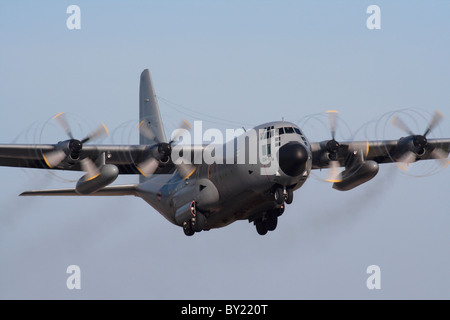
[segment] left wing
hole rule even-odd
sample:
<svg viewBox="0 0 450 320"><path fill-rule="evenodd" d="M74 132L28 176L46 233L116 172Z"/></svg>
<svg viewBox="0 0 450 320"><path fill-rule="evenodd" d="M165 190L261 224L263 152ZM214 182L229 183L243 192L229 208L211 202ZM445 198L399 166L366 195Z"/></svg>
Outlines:
<svg viewBox="0 0 450 320"><path fill-rule="evenodd" d="M397 140L365 141L346 142L340 143L335 140L335 136L337 124L337 111L327 111L330 126L331 140L310 144L313 155L312 164L312 169L330 168L330 173L327 181L334 183L333 188L344 191L349 190L373 178L378 172L379 168L378 164L396 162L401 169L406 170L406 165L420 160L437 159L444 168L450 164L448 157L450 150L450 139L427 139L427 135L441 122L444 117L442 113L436 110L432 116L426 129L422 135L416 134L396 115L392 120L391 124L408 135ZM343 171L339 173L339 167L346 167Z"/></svg>
<svg viewBox="0 0 450 320"><path fill-rule="evenodd" d="M365 160L372 160L378 163L386 163L401 162L408 159L405 158L405 153L411 153L411 157L407 163L423 160L436 159L445 161L445 165L448 165L450 160L446 159L450 152L450 138L444 139L432 139L428 140L426 145L423 149L419 150L413 147L413 141L407 141L408 137L397 140L361 141L342 142L338 145L336 153L326 147L329 141L317 142L311 142L311 148L313 155L313 169L331 168L331 161L337 161L340 167L345 167L357 155ZM408 145L412 142L411 146Z"/></svg>
<svg viewBox="0 0 450 320"><path fill-rule="evenodd" d="M368 141L363 141L345 142L339 143L334 140L324 141L317 143L311 143L311 148L313 156L312 163L312 169L330 168L330 173L327 181L333 182L333 188L338 190L345 191L352 189L372 179L378 172L380 163L397 163L401 170L406 170L406 165L417 161L435 159L440 162L445 169L450 163L448 158L450 151L450 139L427 139L422 136L412 135L396 140ZM340 166L345 168L341 173L339 170Z"/></svg>

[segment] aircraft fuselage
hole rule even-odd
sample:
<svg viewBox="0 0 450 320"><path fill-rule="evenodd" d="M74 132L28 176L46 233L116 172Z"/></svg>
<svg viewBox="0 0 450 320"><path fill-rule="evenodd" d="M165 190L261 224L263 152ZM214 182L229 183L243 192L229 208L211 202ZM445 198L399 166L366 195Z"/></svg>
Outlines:
<svg viewBox="0 0 450 320"><path fill-rule="evenodd" d="M284 193L293 191L301 187L308 177L312 167L310 144L301 131L295 124L283 121L263 124L248 131L221 146L215 148L221 148L223 155L219 161L198 164L194 173L187 179L183 179L179 174L155 176L138 186L138 195L147 202L171 222L177 225L183 225L185 219L196 213L189 209L191 204L195 206L195 210L206 217L201 229L206 230L223 227L237 220L245 220L254 221L261 218L265 213L277 210L281 212L284 208L284 202L273 199L277 189L281 189ZM297 163L289 163L295 161L298 152ZM231 155L225 151L233 150Z"/></svg>

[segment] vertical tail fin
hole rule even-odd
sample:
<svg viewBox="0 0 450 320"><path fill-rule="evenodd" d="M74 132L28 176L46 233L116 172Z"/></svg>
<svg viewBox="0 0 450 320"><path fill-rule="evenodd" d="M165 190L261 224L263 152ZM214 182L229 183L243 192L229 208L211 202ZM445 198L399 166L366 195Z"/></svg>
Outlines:
<svg viewBox="0 0 450 320"><path fill-rule="evenodd" d="M139 119L140 125L145 125L151 128L155 135L155 139L158 142L166 142L166 138L163 125L161 118L158 104L154 90L149 70L145 69L141 74L140 79L139 106ZM141 134L138 142L142 145L154 144L156 142ZM148 179L140 174L139 180L141 184Z"/></svg>
<svg viewBox="0 0 450 320"><path fill-rule="evenodd" d="M155 134L156 138L159 142L166 142L166 138L161 118L158 104L152 82L149 70L145 69L141 74L140 79L139 111L139 122L145 121L145 125L149 126ZM139 144L144 145L151 144L155 142L140 134Z"/></svg>

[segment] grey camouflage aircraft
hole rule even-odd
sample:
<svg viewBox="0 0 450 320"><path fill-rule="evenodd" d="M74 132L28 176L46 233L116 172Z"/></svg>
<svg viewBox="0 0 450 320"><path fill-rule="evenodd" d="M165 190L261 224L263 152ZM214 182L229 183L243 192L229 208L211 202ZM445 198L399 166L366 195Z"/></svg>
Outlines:
<svg viewBox="0 0 450 320"><path fill-rule="evenodd" d="M391 123L408 135L397 140L339 142L335 140L337 111L328 111L331 139L319 142L309 142L299 127L292 122L278 121L262 124L215 148L215 161L206 161L202 154L209 150L208 146L175 144L190 126L185 121L173 134L173 140L167 141L149 71L145 69L140 76L139 122L139 145L94 145L86 143L106 134L107 130L104 124L81 141L75 138L63 113L59 114L54 118L70 138L55 144L0 144L0 166L82 171L85 172L74 188L25 191L20 196L121 196L130 195L142 198L172 223L182 227L186 235L191 236L196 232L224 227L237 220L247 220L254 223L260 236L276 229L278 219L285 210L285 204L292 204L294 192L304 184L313 169L329 169L330 175L327 180L333 183L333 188L343 191L352 189L372 179L379 172L379 164L396 162L401 168L406 164L421 160L436 159L444 167L449 165L450 139L427 139L427 135L436 127L444 116L437 110L423 134L414 134L398 116ZM139 184L111 185L120 174L140 174ZM182 161L174 160L174 154L180 155ZM185 160L186 156L201 160L197 161Z"/></svg>

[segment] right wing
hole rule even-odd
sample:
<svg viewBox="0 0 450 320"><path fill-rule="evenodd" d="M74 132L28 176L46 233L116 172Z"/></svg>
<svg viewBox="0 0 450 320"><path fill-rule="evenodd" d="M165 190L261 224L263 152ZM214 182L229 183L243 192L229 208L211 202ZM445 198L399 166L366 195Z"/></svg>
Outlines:
<svg viewBox="0 0 450 320"><path fill-rule="evenodd" d="M117 196L132 195L137 196L136 186L137 187L136 183L131 185L121 185L107 186L95 192L87 195L92 196ZM20 194L20 196L81 196L74 188L68 188L66 189L60 189L40 190L36 190L26 191Z"/></svg>
<svg viewBox="0 0 450 320"><path fill-rule="evenodd" d="M42 144L2 144L0 147L0 166L33 168L63 170L82 171L80 160L88 158L94 161L104 154L105 158L105 164L113 164L117 166L120 174L140 174L136 166L140 163L145 160L148 155L147 146L139 145L89 145L83 146L79 159L63 161L56 166L50 166L46 160L45 155L58 150L58 145ZM168 163L160 167L156 170L155 174L170 173L176 169L172 163Z"/></svg>

